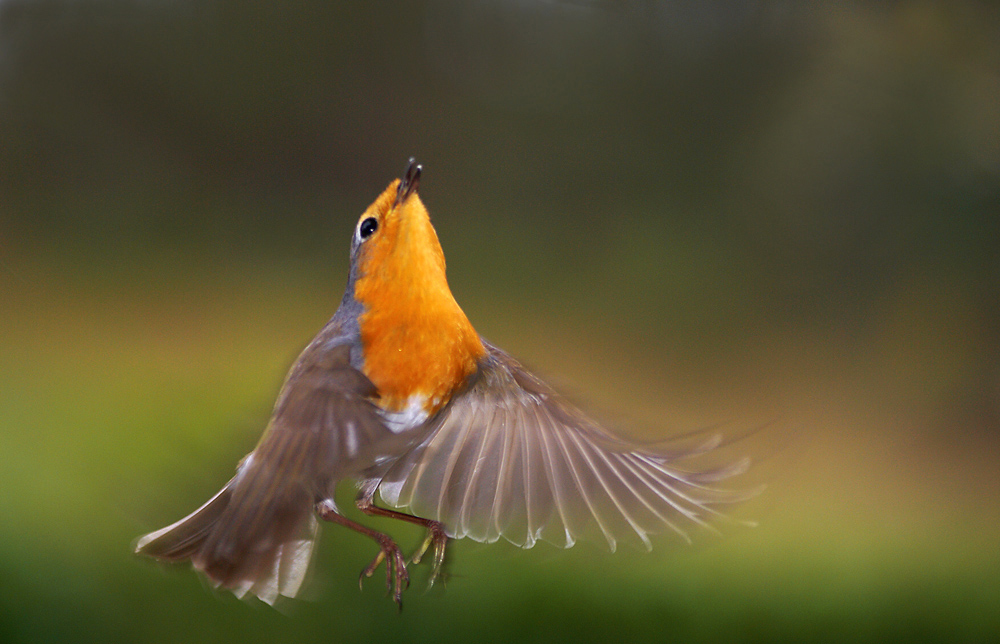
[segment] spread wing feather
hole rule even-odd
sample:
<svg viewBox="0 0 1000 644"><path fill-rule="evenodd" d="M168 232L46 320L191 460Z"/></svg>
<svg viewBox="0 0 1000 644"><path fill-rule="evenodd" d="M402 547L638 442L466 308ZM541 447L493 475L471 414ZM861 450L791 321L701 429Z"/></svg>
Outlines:
<svg viewBox="0 0 1000 644"><path fill-rule="evenodd" d="M540 538L568 548L588 529L597 529L613 551L621 540L636 541L650 549L649 535L670 531L686 541L691 527L711 527L709 520L720 514L714 506L741 501L757 493L728 491L713 487L716 483L746 471L748 459L707 471L686 471L677 462L713 449L720 442L715 439L667 449L634 445L607 432L502 351L489 345L476 380L437 415L418 444L383 470L378 491L385 502L424 517L442 521L451 537L493 542L502 537L520 546L530 547Z"/></svg>

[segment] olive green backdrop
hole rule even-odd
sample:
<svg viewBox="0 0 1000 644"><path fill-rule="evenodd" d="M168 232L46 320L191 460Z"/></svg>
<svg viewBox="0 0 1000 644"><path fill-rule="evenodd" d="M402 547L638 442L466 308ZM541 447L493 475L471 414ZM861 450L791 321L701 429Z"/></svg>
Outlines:
<svg viewBox="0 0 1000 644"><path fill-rule="evenodd" d="M991 2L770 3L478 1L264 3L0 0L0 642L273 642L986 641L1000 636L1000 15ZM454 542L447 588L425 593L422 565L398 615L376 576L359 593L355 576L375 552L371 542L335 527L324 531L309 597L276 610L209 589L187 566L164 567L130 554L134 538L185 515L221 486L260 434L285 369L337 306L346 276L348 241L360 213L412 157L425 165L421 191L445 247L453 291L480 332L514 353L623 432L658 437L719 424L729 435L764 427L728 450L760 461L744 484L768 483L765 494L734 513L760 522L756 529L724 524L722 537L700 534L695 546L607 554L597 542L568 550ZM373 521L413 548L420 531Z"/></svg>

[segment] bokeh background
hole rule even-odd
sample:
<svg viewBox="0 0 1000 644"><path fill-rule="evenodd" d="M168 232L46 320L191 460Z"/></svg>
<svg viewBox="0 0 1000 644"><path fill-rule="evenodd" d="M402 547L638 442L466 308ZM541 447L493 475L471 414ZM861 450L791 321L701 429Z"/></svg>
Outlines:
<svg viewBox="0 0 1000 644"><path fill-rule="evenodd" d="M1000 10L989 2L757 3L436 0L402 3L67 0L0 0L0 642L466 641L996 641L1000 626ZM759 458L746 483L768 482L767 492L735 513L761 524L702 538L695 547L606 554L597 543L568 550L455 543L448 588L422 592L427 570L418 567L400 615L375 577L359 593L355 575L374 553L371 542L340 529L325 530L310 599L276 610L209 589L188 567L163 567L130 554L134 538L184 516L222 485L261 432L284 371L338 304L346 276L348 241L359 214L413 155L425 166L421 191L446 250L453 291L480 332L526 361L624 431L662 435L718 425L727 431L765 427L733 447ZM391 525L405 547L418 545L420 532Z"/></svg>

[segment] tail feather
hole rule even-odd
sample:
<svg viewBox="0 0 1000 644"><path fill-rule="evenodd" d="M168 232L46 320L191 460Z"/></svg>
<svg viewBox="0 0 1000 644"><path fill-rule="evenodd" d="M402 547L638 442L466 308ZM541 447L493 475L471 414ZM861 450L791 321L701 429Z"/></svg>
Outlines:
<svg viewBox="0 0 1000 644"><path fill-rule="evenodd" d="M248 593L256 596L266 603L273 605L280 596L295 597L301 588L306 576L319 528L318 522L310 515L306 531L307 537L286 542L277 547L272 556L263 557L260 562L259 574L254 578L246 578L229 588L241 599ZM271 561L269 569L264 565L267 561Z"/></svg>
<svg viewBox="0 0 1000 644"><path fill-rule="evenodd" d="M189 560L216 585L229 589L241 597L249 593L271 605L281 596L294 597L300 589L307 573L319 526L313 514L313 496L301 485L274 485L275 479L258 470L248 477L246 462L240 473L202 507L178 522L140 538L136 546L137 553L169 561Z"/></svg>
<svg viewBox="0 0 1000 644"><path fill-rule="evenodd" d="M228 507L232 494L233 479L213 497L199 508L186 517L174 523L142 537L136 542L135 553L166 560L178 561L192 558L199 550L217 523L223 511Z"/></svg>

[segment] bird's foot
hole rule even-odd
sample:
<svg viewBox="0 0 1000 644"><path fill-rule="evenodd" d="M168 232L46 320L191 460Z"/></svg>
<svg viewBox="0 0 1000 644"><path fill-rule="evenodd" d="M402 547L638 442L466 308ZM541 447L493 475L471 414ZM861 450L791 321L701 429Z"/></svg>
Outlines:
<svg viewBox="0 0 1000 644"><path fill-rule="evenodd" d="M402 608L402 593L409 585L409 575L404 557L398 545L388 536L379 534L376 538L380 546L380 552L362 572L359 578L359 586L363 586L364 579L372 577L379 565L384 561L386 569L386 581L387 593L391 594L393 599L400 608Z"/></svg>

